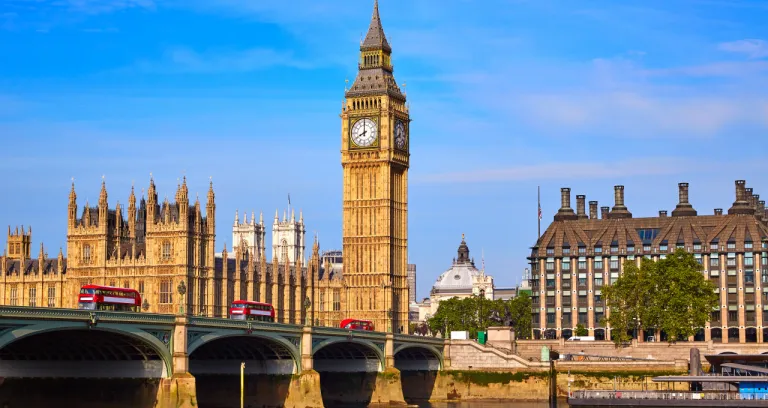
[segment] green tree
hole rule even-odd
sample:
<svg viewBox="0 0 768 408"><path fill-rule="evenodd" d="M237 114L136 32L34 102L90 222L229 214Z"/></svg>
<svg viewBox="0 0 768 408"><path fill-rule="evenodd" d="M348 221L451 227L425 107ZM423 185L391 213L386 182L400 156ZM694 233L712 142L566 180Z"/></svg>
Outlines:
<svg viewBox="0 0 768 408"><path fill-rule="evenodd" d="M588 334L588 330L583 324L579 323L578 323L576 327L575 334L577 336L587 336Z"/></svg>
<svg viewBox="0 0 768 408"><path fill-rule="evenodd" d="M603 293L607 304L610 308L610 317L604 321L611 325L614 342L618 345L631 339L627 332L647 328L655 328L665 331L670 342L685 339L695 334L698 329L704 326L711 312L719 303L719 297L715 292L716 286L704 277L701 271L702 267L691 254L680 249L657 262L644 258L639 269L633 261L625 262L623 275L613 284L603 288Z"/></svg>
<svg viewBox="0 0 768 408"><path fill-rule="evenodd" d="M443 333L445 338L450 331L468 331L471 338L477 338L477 332L485 330L490 326L497 325L506 325L514 327L518 338L529 338L531 334L531 299L526 293L521 296L507 301L498 299L493 301L479 296L474 296L461 299L453 298L441 301L435 315L427 321L431 333Z"/></svg>

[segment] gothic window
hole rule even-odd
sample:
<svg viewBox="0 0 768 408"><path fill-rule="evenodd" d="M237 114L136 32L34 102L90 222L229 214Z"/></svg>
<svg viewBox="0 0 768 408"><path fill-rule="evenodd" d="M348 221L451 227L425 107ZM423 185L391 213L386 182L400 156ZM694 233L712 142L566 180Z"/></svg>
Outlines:
<svg viewBox="0 0 768 408"><path fill-rule="evenodd" d="M165 279L160 282L160 286L159 301L160 304L172 304L172 283L170 279Z"/></svg>
<svg viewBox="0 0 768 408"><path fill-rule="evenodd" d="M29 289L29 306L32 307L36 307L36 289L37 288L33 287Z"/></svg>
<svg viewBox="0 0 768 408"><path fill-rule="evenodd" d="M125 280L123 283L123 288L130 288L130 285L128 280Z"/></svg>
<svg viewBox="0 0 768 408"><path fill-rule="evenodd" d="M50 285L48 289L48 302L47 306L50 307L55 307L55 305L56 289L54 285Z"/></svg>
<svg viewBox="0 0 768 408"><path fill-rule="evenodd" d="M17 306L18 304L18 290L15 284L10 289L10 306Z"/></svg>
<svg viewBox="0 0 768 408"><path fill-rule="evenodd" d="M138 289L139 293L142 298L144 297L144 281L139 281L138 285Z"/></svg>
<svg viewBox="0 0 768 408"><path fill-rule="evenodd" d="M161 253L162 260L167 261L171 259L172 251L172 246L170 242L168 241L164 241L162 245L162 255Z"/></svg>
<svg viewBox="0 0 768 408"><path fill-rule="evenodd" d="M111 280L109 284L109 286L114 287L116 287L116 283L115 280Z"/></svg>
<svg viewBox="0 0 768 408"><path fill-rule="evenodd" d="M340 290L338 289L334 289L333 296L333 311L339 311L341 310L340 303Z"/></svg>
<svg viewBox="0 0 768 408"><path fill-rule="evenodd" d="M85 244L82 248L82 260L84 264L89 264L91 261L91 247L89 244Z"/></svg>
<svg viewBox="0 0 768 408"><path fill-rule="evenodd" d="M281 252L281 261L288 258L288 246L286 238L281 241L282 254Z"/></svg>
<svg viewBox="0 0 768 408"><path fill-rule="evenodd" d="M325 292L324 290L320 290L319 293L320 302L319 306L319 310L320 312L324 312L325 310Z"/></svg>

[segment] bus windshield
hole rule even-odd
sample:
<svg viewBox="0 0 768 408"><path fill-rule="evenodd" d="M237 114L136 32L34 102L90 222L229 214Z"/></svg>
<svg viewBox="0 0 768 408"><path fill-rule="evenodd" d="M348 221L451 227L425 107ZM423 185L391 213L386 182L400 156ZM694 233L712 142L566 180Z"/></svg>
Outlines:
<svg viewBox="0 0 768 408"><path fill-rule="evenodd" d="M88 294L93 295L95 293L95 289L88 289L84 288L79 292L82 294Z"/></svg>

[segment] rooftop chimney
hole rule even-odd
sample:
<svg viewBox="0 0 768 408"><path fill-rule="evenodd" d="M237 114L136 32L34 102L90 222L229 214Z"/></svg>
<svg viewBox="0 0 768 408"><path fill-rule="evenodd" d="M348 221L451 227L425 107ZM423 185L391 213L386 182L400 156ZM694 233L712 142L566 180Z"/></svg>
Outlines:
<svg viewBox="0 0 768 408"><path fill-rule="evenodd" d="M589 201L589 218L592 219L597 219L598 217L598 201Z"/></svg>
<svg viewBox="0 0 768 408"><path fill-rule="evenodd" d="M578 219L587 219L588 217L585 211L585 199L586 199L585 195L578 195L576 196L577 202L577 215Z"/></svg>
<svg viewBox="0 0 768 408"><path fill-rule="evenodd" d="M692 206L689 202L689 183L678 183L679 193L679 202L676 207L672 212L672 216L676 217L679 216L696 216L697 212Z"/></svg>
<svg viewBox="0 0 768 408"><path fill-rule="evenodd" d="M610 207L604 206L605 207L601 207L601 218L604 219L608 219L610 214Z"/></svg>
<svg viewBox="0 0 768 408"><path fill-rule="evenodd" d="M759 202L758 200L757 215L760 216L764 221L768 220L768 213L766 210L766 201L764 200L760 200Z"/></svg>
<svg viewBox="0 0 768 408"><path fill-rule="evenodd" d="M614 186L615 204L610 213L610 218L614 219L625 218L631 218L632 215L624 204L624 186L620 185Z"/></svg>
<svg viewBox="0 0 768 408"><path fill-rule="evenodd" d="M754 207L751 207L748 202L745 184L745 180L735 180L736 192L736 200L728 211L728 214L735 214L750 215L754 214Z"/></svg>
<svg viewBox="0 0 768 408"><path fill-rule="evenodd" d="M659 213L659 217L667 217L667 211L665 210L660 210ZM674 215L674 210L673 213Z"/></svg>
<svg viewBox="0 0 768 408"><path fill-rule="evenodd" d="M715 208L714 211L715 215L723 215L723 209L721 208Z"/></svg>
<svg viewBox="0 0 768 408"><path fill-rule="evenodd" d="M561 207L558 211L554 218L555 221L568 220L574 220L578 218L570 206L570 188L565 187L561 189Z"/></svg>

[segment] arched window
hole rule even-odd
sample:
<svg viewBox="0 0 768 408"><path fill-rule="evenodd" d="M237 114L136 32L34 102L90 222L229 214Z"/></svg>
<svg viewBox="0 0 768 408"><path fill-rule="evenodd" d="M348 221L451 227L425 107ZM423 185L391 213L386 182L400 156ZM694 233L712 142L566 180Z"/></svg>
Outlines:
<svg viewBox="0 0 768 408"><path fill-rule="evenodd" d="M162 245L162 259L166 261L171 259L172 251L172 246L170 242L168 241L164 241Z"/></svg>
<svg viewBox="0 0 768 408"><path fill-rule="evenodd" d="M91 261L91 248L89 244L85 244L82 248L82 262L85 264L89 264Z"/></svg>
<svg viewBox="0 0 768 408"><path fill-rule="evenodd" d="M288 249L287 240L285 239L284 238L281 242L282 253L281 254L281 261L288 259Z"/></svg>

